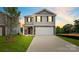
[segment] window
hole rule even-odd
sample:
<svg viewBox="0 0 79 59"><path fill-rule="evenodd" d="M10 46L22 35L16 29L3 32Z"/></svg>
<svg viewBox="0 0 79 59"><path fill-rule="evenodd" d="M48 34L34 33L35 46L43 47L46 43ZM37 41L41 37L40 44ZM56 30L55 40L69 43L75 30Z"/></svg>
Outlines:
<svg viewBox="0 0 79 59"><path fill-rule="evenodd" d="M30 22L32 22L32 17L30 17Z"/></svg>
<svg viewBox="0 0 79 59"><path fill-rule="evenodd" d="M30 17L28 17L27 20L27 22L32 22L32 18Z"/></svg>
<svg viewBox="0 0 79 59"><path fill-rule="evenodd" d="M48 18L47 21L49 22L53 22L53 17L51 16L46 17Z"/></svg>
<svg viewBox="0 0 79 59"><path fill-rule="evenodd" d="M37 16L37 22L41 22L41 17L39 16Z"/></svg>
<svg viewBox="0 0 79 59"><path fill-rule="evenodd" d="M29 23L31 21L29 16L28 21Z"/></svg>
<svg viewBox="0 0 79 59"><path fill-rule="evenodd" d="M42 16L35 16L36 22L42 22Z"/></svg>

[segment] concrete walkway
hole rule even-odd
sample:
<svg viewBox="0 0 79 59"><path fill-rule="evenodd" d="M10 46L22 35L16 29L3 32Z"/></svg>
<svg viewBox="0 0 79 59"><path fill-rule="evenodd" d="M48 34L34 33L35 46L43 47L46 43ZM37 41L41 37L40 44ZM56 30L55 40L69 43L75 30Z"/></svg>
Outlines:
<svg viewBox="0 0 79 59"><path fill-rule="evenodd" d="M57 52L55 51L60 52L71 52L71 51L75 52L79 51L79 48L76 46L66 41L65 41L62 39L56 36L35 36L27 51L28 52Z"/></svg>

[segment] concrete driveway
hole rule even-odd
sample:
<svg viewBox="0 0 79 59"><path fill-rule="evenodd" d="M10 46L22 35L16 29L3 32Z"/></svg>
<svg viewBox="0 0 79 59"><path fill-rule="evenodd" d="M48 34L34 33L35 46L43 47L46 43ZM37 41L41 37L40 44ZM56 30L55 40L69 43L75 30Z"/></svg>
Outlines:
<svg viewBox="0 0 79 59"><path fill-rule="evenodd" d="M27 51L28 52L57 52L55 51L60 52L71 52L71 51L75 52L79 51L79 48L76 46L66 41L65 41L62 39L56 36L35 36Z"/></svg>

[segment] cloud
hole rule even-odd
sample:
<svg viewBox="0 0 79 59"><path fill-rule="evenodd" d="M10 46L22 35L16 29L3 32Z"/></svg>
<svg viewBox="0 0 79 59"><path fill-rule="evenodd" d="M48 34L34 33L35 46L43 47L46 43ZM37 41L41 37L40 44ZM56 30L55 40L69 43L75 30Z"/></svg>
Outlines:
<svg viewBox="0 0 79 59"><path fill-rule="evenodd" d="M68 7L56 7L52 8L46 8L53 12L57 14L56 21L56 27L57 25L61 26L62 24L62 26L66 24L73 24L73 22L75 18L74 16L76 15L73 14L73 10L76 8Z"/></svg>

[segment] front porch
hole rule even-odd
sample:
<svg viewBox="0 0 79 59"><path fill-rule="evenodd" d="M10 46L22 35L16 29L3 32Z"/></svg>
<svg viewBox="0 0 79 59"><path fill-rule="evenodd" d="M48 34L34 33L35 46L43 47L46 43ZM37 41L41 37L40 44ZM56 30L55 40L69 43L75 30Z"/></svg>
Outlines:
<svg viewBox="0 0 79 59"><path fill-rule="evenodd" d="M29 26L31 27L25 27L24 30L24 35L34 35L34 31L35 33L34 28L35 27Z"/></svg>

